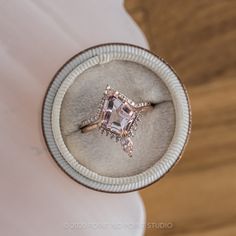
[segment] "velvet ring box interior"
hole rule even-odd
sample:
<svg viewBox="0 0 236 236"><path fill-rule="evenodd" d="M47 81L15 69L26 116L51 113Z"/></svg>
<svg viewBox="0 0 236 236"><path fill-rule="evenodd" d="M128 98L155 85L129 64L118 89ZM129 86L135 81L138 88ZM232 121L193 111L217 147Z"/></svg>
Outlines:
<svg viewBox="0 0 236 236"><path fill-rule="evenodd" d="M190 129L190 108L186 92L181 82L171 68L161 59L150 52L137 46L132 45L111 43L90 48L78 54L66 63L55 76L46 94L43 111L43 129L47 145L53 157L66 173L80 183L94 189L109 192L122 192L133 191L144 187L160 179L176 162L180 158L189 135ZM94 116L100 103L107 85L109 85L137 103L146 101L153 103L153 109L143 113L142 119L138 124L135 134L132 138L134 145L133 158L128 157L119 144L104 135L97 129L87 133L82 133L79 127L84 119Z"/></svg>

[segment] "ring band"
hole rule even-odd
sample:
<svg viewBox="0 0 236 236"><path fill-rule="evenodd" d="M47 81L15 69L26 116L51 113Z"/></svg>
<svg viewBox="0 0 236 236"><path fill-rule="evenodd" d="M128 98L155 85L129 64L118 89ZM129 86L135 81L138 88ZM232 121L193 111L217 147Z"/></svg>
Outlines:
<svg viewBox="0 0 236 236"><path fill-rule="evenodd" d="M79 127L82 133L86 133L95 129L96 128L100 128L102 135L105 131L107 137L108 135L112 138L115 138L115 140L120 142L124 151L131 157L133 150L133 143L131 138L134 134L134 132L137 128L137 123L140 119L143 112L151 108L152 108L151 103L149 102L136 103L119 92L113 89L108 85L105 90L104 95L100 104L97 112L95 116L85 120L81 122L81 124Z"/></svg>

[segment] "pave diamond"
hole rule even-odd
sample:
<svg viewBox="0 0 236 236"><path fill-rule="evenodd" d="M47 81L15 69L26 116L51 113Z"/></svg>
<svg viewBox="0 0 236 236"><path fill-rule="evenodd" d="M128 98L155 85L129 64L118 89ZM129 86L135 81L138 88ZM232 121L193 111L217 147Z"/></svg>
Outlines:
<svg viewBox="0 0 236 236"><path fill-rule="evenodd" d="M133 148L133 143L131 139L129 138L122 138L121 140L121 144L123 148L124 151L127 152L130 157L132 156Z"/></svg>

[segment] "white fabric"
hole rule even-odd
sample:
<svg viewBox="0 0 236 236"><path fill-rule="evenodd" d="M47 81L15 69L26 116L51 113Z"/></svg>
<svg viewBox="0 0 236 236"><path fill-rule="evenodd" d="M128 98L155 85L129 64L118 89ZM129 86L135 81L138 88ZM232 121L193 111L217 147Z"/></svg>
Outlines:
<svg viewBox="0 0 236 236"><path fill-rule="evenodd" d="M124 10L121 1L102 0L98 2L94 0L80 1L48 1L44 0L32 1L25 0L19 1L2 1L0 9L0 71L1 75L0 96L0 149L1 153L0 166L0 186L1 190L0 199L0 235L7 235L85 235L143 235L144 211L142 203L137 193L121 194L107 194L87 189L70 179L56 164L47 151L43 138L41 128L41 108L46 90L54 74L71 56L88 47L96 44L114 41L132 43L147 47L146 41L141 33Z"/></svg>

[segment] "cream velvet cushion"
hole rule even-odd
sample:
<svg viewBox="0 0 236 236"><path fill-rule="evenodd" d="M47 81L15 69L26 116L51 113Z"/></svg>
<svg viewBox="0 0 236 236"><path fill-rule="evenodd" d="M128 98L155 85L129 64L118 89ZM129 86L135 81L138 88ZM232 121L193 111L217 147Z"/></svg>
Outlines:
<svg viewBox="0 0 236 236"><path fill-rule="evenodd" d="M102 64L97 65L87 70L77 77L75 81L67 91L63 100L60 115L60 123L63 139L68 149L78 162L87 168L103 176L118 177L123 177L138 174L146 170L155 164L164 154L167 150L173 136L175 128L175 115L174 106L169 91L160 78L150 70L140 64L126 61L117 60ZM94 115L100 102L107 84L127 96L131 99L136 102L148 101L154 104L154 109L146 112L138 125L138 129L132 139L134 143L134 150L133 157L129 158L126 153L122 150L121 145L108 137L101 135L98 129L92 131L88 133L81 133L79 126L82 120L86 119Z"/></svg>

